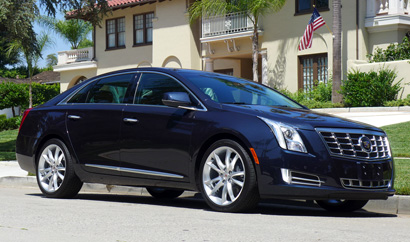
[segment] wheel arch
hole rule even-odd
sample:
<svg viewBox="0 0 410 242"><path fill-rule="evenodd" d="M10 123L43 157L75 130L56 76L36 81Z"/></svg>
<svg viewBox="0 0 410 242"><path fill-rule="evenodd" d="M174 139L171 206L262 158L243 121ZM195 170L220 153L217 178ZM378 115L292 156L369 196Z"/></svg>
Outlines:
<svg viewBox="0 0 410 242"><path fill-rule="evenodd" d="M70 144L61 136L57 134L54 133L46 135L39 140L35 149L34 158L35 165L37 166L37 159L41 150L42 146L48 141L53 138L58 139L65 144L65 145L70 152L71 154L72 152L72 150Z"/></svg>
<svg viewBox="0 0 410 242"><path fill-rule="evenodd" d="M199 188L198 180L197 178L199 174L200 165L202 160L205 153L212 144L220 140L227 139L232 140L236 142L243 147L253 162L252 163L255 170L256 176L258 173L256 169L254 157L253 157L249 148L251 148L250 142L247 141L242 138L238 135L237 135L230 133L218 133L208 138L200 147L200 148L195 156L194 161L194 173L195 183L198 190Z"/></svg>

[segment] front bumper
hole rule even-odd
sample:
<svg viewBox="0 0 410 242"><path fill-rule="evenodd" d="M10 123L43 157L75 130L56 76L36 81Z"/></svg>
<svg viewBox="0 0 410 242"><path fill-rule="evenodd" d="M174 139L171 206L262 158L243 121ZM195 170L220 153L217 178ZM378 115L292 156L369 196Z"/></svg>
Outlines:
<svg viewBox="0 0 410 242"><path fill-rule="evenodd" d="M394 171L393 158L377 161L370 161L358 160L335 157L324 155L320 157L310 154L305 154L280 150L276 150L277 157L271 155L270 159L263 157L260 161L260 170L258 173L258 181L259 191L262 198L299 199L316 200L339 199L361 200L378 199L386 199L395 194L394 185Z"/></svg>

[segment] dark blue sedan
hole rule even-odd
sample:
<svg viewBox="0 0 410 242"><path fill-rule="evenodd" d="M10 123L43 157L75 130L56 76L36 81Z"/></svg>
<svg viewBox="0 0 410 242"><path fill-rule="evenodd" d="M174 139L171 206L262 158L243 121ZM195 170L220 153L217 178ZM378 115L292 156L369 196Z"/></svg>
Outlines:
<svg viewBox="0 0 410 242"><path fill-rule="evenodd" d="M17 159L22 168L36 174L39 187L45 196L61 198L73 197L79 192L84 182L146 187L149 193L156 198L176 198L186 190L200 191L209 206L218 211L234 212L249 209L257 204L260 198L303 199L315 200L323 208L333 211L352 211L362 208L369 199L386 199L394 194L393 183L393 162L386 134L379 128L312 111L272 89L256 83L226 75L191 70L152 68L138 68L109 73L92 78L72 88L41 106L25 111L16 144Z"/></svg>

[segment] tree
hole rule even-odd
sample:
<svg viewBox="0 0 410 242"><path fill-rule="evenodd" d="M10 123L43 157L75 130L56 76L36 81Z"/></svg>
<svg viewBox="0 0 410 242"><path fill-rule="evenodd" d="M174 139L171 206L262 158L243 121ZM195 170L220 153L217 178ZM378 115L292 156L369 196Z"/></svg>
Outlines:
<svg viewBox="0 0 410 242"><path fill-rule="evenodd" d="M58 20L50 17L41 17L39 21L42 24L52 29L53 30L68 42L70 43L72 49L78 49L80 44L84 42L87 38L87 35L91 32L93 28L90 22L85 21L80 19Z"/></svg>
<svg viewBox="0 0 410 242"><path fill-rule="evenodd" d="M34 69L37 65L38 61L41 57L41 52L49 46L51 42L49 36L47 36L49 35L42 33L38 39L35 44L37 46L38 50L39 51L34 51L22 42L24 41L22 40L15 40L14 42L10 43L10 45L7 52L9 54L14 52L15 51L21 52L23 55L25 59L27 65L29 77L29 108L33 108L32 93L32 78L34 70Z"/></svg>
<svg viewBox="0 0 410 242"><path fill-rule="evenodd" d="M253 75L253 81L258 82L258 67L259 45L258 23L260 18L266 14L271 13L278 12L284 5L287 0L203 0L201 1L195 1L189 9L190 17L191 22L197 19L202 16L207 17L219 15L223 15L227 13L238 12L245 12L253 24L252 47Z"/></svg>
<svg viewBox="0 0 410 242"><path fill-rule="evenodd" d="M333 0L333 32L334 36L333 41L333 79L332 102L335 103L341 103L343 98L341 93L339 93L341 89L341 47L342 49L341 42L341 33L342 29L341 14L341 0Z"/></svg>
<svg viewBox="0 0 410 242"><path fill-rule="evenodd" d="M47 65L47 67L50 67L54 66L58 64L58 59L56 54L54 53L47 55L46 59Z"/></svg>
<svg viewBox="0 0 410 242"><path fill-rule="evenodd" d="M110 10L108 6L107 0L40 0L40 4L44 5L49 15L54 17L57 11L69 12L69 16L73 18L86 20L86 21L90 22L92 26L99 26L102 20L107 14Z"/></svg>
<svg viewBox="0 0 410 242"><path fill-rule="evenodd" d="M19 61L19 57L18 52L16 52L12 53L9 57L6 53L6 51L9 45L9 41L7 37L4 33L0 33L0 69L6 68L4 67L7 65L14 65L18 63Z"/></svg>
<svg viewBox="0 0 410 242"><path fill-rule="evenodd" d="M3 109L8 108L12 108L13 117L15 117L16 116L14 108L15 107L21 106L22 107L27 105L27 90L25 85L18 84L10 82L2 82L4 83L0 83L0 99L2 100L0 103L0 110Z"/></svg>
<svg viewBox="0 0 410 242"><path fill-rule="evenodd" d="M0 0L0 33L5 37L7 42L10 43L19 40L26 51L38 53L38 49L36 43L36 36L32 24L39 11L36 5L36 0ZM11 53L9 53L8 57L12 57Z"/></svg>

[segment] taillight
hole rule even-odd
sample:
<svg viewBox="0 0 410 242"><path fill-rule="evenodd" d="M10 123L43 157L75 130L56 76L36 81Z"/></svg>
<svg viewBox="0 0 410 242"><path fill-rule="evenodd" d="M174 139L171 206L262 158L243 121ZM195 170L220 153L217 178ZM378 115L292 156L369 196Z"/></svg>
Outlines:
<svg viewBox="0 0 410 242"><path fill-rule="evenodd" d="M19 132L21 128L25 119L30 111L31 111L32 108L28 108L30 109L26 109L24 112L21 122L19 129Z"/></svg>

